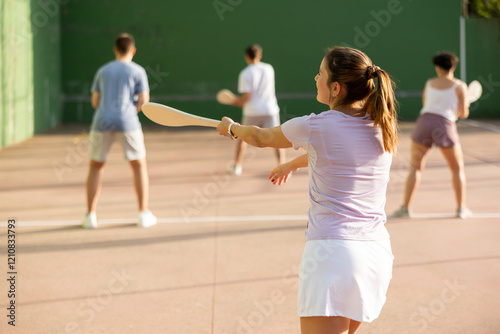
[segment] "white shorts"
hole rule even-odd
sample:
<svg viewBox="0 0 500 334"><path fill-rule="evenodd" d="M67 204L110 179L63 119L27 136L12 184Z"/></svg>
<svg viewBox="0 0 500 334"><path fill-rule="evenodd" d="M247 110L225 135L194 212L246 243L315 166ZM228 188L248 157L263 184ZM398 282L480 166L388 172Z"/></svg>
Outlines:
<svg viewBox="0 0 500 334"><path fill-rule="evenodd" d="M242 125L252 125L257 126L261 128L270 128L275 127L280 125L280 117L279 113L274 115L256 116L248 116L244 115L242 121Z"/></svg>
<svg viewBox="0 0 500 334"><path fill-rule="evenodd" d="M144 158L146 154L142 129L138 129L130 132L108 132L90 131L89 135L90 145L90 158L95 161L100 162L104 162L106 159L111 146L115 139L118 139L121 143L124 150L125 158L129 161L138 160Z"/></svg>
<svg viewBox="0 0 500 334"><path fill-rule="evenodd" d="M392 275L393 258L389 239L373 241L341 240L311 240L306 243L300 267L298 301L298 317L325 316L341 316L361 322L371 322L378 317L386 300L386 294Z"/></svg>

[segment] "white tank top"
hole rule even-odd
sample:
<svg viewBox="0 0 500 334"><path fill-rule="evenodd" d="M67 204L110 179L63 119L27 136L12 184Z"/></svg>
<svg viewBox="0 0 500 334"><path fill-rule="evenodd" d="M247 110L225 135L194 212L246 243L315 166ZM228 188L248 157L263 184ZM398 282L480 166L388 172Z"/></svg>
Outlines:
<svg viewBox="0 0 500 334"><path fill-rule="evenodd" d="M439 115L453 122L455 122L457 118L456 114L458 106L458 97L456 93L456 89L460 83L458 81L453 84L451 88L445 89L437 89L432 87L429 79L426 84L425 103L420 113L421 115L425 113L430 113Z"/></svg>

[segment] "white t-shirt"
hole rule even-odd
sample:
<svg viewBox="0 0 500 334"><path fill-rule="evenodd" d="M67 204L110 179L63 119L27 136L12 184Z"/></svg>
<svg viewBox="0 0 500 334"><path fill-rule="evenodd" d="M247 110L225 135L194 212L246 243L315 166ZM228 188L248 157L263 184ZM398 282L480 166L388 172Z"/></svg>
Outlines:
<svg viewBox="0 0 500 334"><path fill-rule="evenodd" d="M305 235L307 240L339 239L358 240L378 240L390 238L385 227L386 217L384 208L386 201L386 193L392 159L392 154L384 151L381 130L369 117L352 117L338 111L331 110L320 113L291 119L280 126L283 132L295 149L304 148L307 152L308 160L310 206L308 214L308 225Z"/></svg>
<svg viewBox="0 0 500 334"><path fill-rule="evenodd" d="M450 88L446 89L436 89L431 86L431 80L428 80L426 84L425 91L425 104L422 109L420 114L429 113L436 114L441 116L453 122L455 122L457 118L458 102L458 97L456 92L456 88L460 85L460 81L456 81Z"/></svg>
<svg viewBox="0 0 500 334"><path fill-rule="evenodd" d="M248 116L265 116L279 114L279 108L275 94L275 85L274 70L272 66L265 63L260 62L258 63L249 65L239 74L238 89L238 93L250 93L250 98L243 107L243 115Z"/></svg>

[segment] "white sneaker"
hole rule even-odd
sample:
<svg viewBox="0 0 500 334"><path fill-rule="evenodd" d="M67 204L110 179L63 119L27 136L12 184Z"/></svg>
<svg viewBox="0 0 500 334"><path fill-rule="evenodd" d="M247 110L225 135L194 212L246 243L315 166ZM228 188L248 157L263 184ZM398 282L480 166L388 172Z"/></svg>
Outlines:
<svg viewBox="0 0 500 334"><path fill-rule="evenodd" d="M396 218L409 218L410 216L409 209L406 207L402 206L392 214L391 217Z"/></svg>
<svg viewBox="0 0 500 334"><path fill-rule="evenodd" d="M459 218L464 219L468 218L472 216L472 211L466 207L460 207L462 208L458 208L457 211L456 217Z"/></svg>
<svg viewBox="0 0 500 334"><path fill-rule="evenodd" d="M87 213L83 221L81 226L84 228L89 229L93 229L97 228L97 224L96 213L94 210L93 212Z"/></svg>
<svg viewBox="0 0 500 334"><path fill-rule="evenodd" d="M149 227L155 225L157 222L157 217L152 214L151 211L147 210L148 211L143 211L139 212L139 215L138 226L143 227Z"/></svg>
<svg viewBox="0 0 500 334"><path fill-rule="evenodd" d="M234 165L231 171L232 174L238 176L240 176L242 173L242 166Z"/></svg>

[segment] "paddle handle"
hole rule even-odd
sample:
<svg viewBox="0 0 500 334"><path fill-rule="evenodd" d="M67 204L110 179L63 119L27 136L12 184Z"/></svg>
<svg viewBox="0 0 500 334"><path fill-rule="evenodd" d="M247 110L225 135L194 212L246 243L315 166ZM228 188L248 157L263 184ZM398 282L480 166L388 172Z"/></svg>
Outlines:
<svg viewBox="0 0 500 334"><path fill-rule="evenodd" d="M194 117L196 118L191 121L195 124L191 124L193 125L210 127L217 128L220 122L220 121L215 120L198 116L199 117Z"/></svg>

